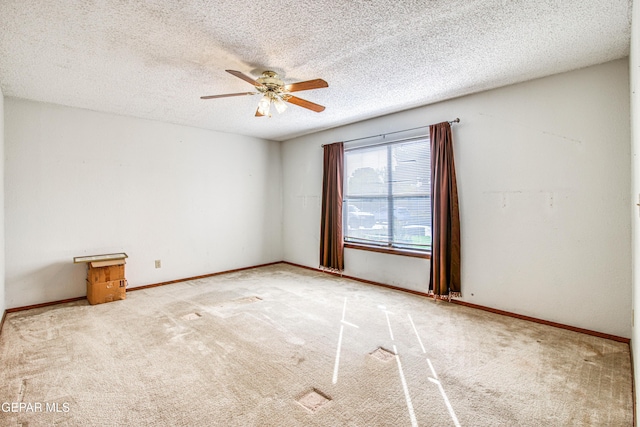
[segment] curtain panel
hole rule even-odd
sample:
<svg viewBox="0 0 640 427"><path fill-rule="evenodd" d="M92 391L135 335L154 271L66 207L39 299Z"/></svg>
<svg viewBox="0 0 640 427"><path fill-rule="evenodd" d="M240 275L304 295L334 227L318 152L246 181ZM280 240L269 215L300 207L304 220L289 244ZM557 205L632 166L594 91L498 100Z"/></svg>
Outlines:
<svg viewBox="0 0 640 427"><path fill-rule="evenodd" d="M458 198L451 127L448 121L430 126L431 154L431 196L432 218L432 248L429 291L435 298L448 299L461 296L460 227Z"/></svg>
<svg viewBox="0 0 640 427"><path fill-rule="evenodd" d="M342 223L343 190L344 147L342 142L324 145L323 185L322 198L320 247L320 268L327 269L340 272L344 270L344 249Z"/></svg>

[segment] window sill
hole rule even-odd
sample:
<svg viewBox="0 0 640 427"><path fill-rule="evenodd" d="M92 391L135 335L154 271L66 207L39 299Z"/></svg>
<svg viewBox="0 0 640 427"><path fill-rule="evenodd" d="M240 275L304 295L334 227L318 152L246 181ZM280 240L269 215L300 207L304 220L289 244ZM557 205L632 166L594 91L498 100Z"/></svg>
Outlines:
<svg viewBox="0 0 640 427"><path fill-rule="evenodd" d="M382 253L395 255L412 257L426 259L431 259L431 252L425 252L413 251L405 249L391 248L379 246L365 245L361 244L349 243L345 242L344 247L349 249L353 249L369 251Z"/></svg>

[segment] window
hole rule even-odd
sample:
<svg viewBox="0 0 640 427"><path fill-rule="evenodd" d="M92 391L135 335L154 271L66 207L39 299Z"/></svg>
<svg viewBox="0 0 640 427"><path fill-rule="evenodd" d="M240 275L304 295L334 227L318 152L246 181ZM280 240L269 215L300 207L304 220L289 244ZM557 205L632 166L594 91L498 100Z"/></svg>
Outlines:
<svg viewBox="0 0 640 427"><path fill-rule="evenodd" d="M429 139L421 138L374 146L346 149L344 159L345 181L344 185L345 191L343 213L343 231L345 243L351 243L390 248L423 251L431 251L431 228L430 169L431 165Z"/></svg>

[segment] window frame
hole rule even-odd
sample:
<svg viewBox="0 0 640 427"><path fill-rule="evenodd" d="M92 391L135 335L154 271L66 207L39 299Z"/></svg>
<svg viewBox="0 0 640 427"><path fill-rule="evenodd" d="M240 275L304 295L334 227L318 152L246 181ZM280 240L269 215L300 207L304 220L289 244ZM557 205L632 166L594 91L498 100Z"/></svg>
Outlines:
<svg viewBox="0 0 640 427"><path fill-rule="evenodd" d="M429 210L431 209L431 187L429 174L429 190L427 195L398 195L394 196L392 186L393 181L392 154L393 147L410 142L425 142L430 155L430 135L420 135L418 136L374 144L368 144L345 148L345 165L344 184L345 190L343 198L343 229L343 243L345 248L420 258L430 259L432 248L431 244L426 249L420 249L392 242L394 234L394 222L388 220L394 216L394 201L404 198L410 198L417 199L426 198L428 201L427 205ZM389 174L386 193L379 196L367 196L363 195L348 197L347 192L349 176L346 172L348 161L348 152L370 149L379 146L387 146L387 168ZM351 240L348 235L349 207L350 203L358 198L371 200L377 198L386 200L387 210L388 242L381 241L368 243L361 240ZM428 216L431 218L431 211Z"/></svg>

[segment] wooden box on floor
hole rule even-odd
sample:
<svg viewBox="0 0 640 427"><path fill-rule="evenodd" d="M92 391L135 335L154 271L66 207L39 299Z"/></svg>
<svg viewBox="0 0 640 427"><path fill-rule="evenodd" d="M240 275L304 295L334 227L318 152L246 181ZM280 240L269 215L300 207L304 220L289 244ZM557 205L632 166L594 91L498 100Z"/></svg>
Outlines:
<svg viewBox="0 0 640 427"><path fill-rule="evenodd" d="M126 297L125 259L119 260L92 262L88 263L87 284L87 299L91 305L105 303L120 300L124 300Z"/></svg>

